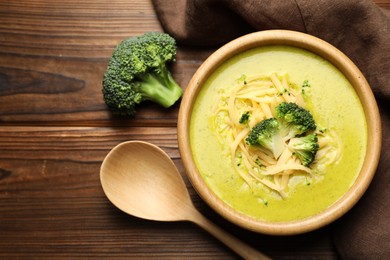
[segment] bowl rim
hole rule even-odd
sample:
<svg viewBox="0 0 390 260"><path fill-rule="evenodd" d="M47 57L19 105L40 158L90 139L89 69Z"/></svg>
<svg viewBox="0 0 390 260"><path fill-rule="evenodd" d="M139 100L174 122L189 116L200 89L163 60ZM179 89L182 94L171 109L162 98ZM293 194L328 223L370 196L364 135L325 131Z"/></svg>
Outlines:
<svg viewBox="0 0 390 260"><path fill-rule="evenodd" d="M215 211L234 224L255 232L274 235L290 235L303 233L323 227L339 218L352 208L363 195L371 182L379 162L381 146L382 132L378 107L372 91L364 76L354 63L344 54L331 44L314 36L301 32L285 30L267 30L252 33L242 36L222 46L208 57L197 70L188 84L183 95L178 116L178 141L180 154L189 180L202 199ZM198 171L192 156L191 150L189 129L192 110L196 97L203 85L211 74L223 63L237 54L250 49L269 45L286 45L303 49L318 55L328 61L344 74L354 88L362 104L366 119L367 129L367 152L360 172L356 180L347 192L326 210L304 219L285 222L269 222L253 218L235 210L220 199L210 190Z"/></svg>

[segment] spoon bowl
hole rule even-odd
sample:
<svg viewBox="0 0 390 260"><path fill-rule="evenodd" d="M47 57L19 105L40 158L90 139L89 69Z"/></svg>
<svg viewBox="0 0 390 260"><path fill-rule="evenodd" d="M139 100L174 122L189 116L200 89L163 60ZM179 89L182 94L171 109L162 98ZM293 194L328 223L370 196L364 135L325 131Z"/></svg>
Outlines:
<svg viewBox="0 0 390 260"><path fill-rule="evenodd" d="M137 217L150 220L167 221L185 220L188 207L191 203L190 198L183 180L174 164L166 153L162 153L160 148L148 143L140 142L127 142L119 145L112 150L104 161L101 168L101 181L104 191L111 202L117 207L123 211Z"/></svg>
<svg viewBox="0 0 390 260"><path fill-rule="evenodd" d="M120 144L113 148L103 161L100 171L100 178L103 189L107 197L117 208L128 214L145 219L159 221L189 221L198 225L210 233L245 259L269 259L269 258L226 232L211 222L198 212L193 205L183 180L179 172L170 158L162 149L150 143L139 141L128 141Z"/></svg>

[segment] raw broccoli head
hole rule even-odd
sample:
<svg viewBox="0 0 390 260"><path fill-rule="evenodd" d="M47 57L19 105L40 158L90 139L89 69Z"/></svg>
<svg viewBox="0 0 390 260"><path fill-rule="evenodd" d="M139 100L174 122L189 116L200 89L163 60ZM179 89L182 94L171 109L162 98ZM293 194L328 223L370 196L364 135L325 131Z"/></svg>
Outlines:
<svg viewBox="0 0 390 260"><path fill-rule="evenodd" d="M283 135L289 138L295 137L295 136L303 134L309 131L312 131L316 129L316 125L312 115L309 111L301 107L294 103L283 102L275 108L275 112L276 118L280 119L282 125L282 129Z"/></svg>
<svg viewBox="0 0 390 260"><path fill-rule="evenodd" d="M298 157L302 164L302 165L307 166L311 164L314 160L317 152L319 148L317 135L315 134L311 134L301 137L291 138L288 144L289 149Z"/></svg>
<svg viewBox="0 0 390 260"><path fill-rule="evenodd" d="M259 145L267 149L272 152L275 158L279 157L283 150L284 146L283 140L279 132L279 124L277 118L270 118L261 121L253 127L250 133L246 139L246 143L250 145Z"/></svg>
<svg viewBox="0 0 390 260"><path fill-rule="evenodd" d="M134 115L136 105L145 100L149 100L157 103L165 107L170 107L182 96L182 90L175 81L167 68L167 63L175 61L176 53L176 43L174 39L167 34L156 32L151 32L137 37L133 37L126 39L119 44L114 50L103 79L103 96L106 103L113 111L121 114Z"/></svg>

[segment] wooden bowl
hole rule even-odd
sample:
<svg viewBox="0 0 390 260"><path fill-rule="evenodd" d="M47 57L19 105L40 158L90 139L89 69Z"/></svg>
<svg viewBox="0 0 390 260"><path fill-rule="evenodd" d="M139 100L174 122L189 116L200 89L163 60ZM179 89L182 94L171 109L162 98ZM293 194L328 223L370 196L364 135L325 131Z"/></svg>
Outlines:
<svg viewBox="0 0 390 260"><path fill-rule="evenodd" d="M362 196L368 187L375 173L380 156L381 140L381 124L377 105L370 87L362 74L348 57L331 45L321 39L302 33L283 30L271 30L248 34L226 44L211 55L199 68L187 86L181 104L178 121L178 139L181 156L188 176L193 186L205 202L224 218L241 227L260 233L276 235L287 235L303 233L320 228L334 221L351 209ZM366 117L368 142L366 155L360 172L356 180L347 192L332 205L325 210L315 215L297 221L281 222L272 222L256 219L240 213L217 197L213 191L209 188L200 174L196 165L191 151L190 138L190 121L194 103L200 90L212 73L228 59L247 50L257 47L269 45L286 45L301 48L320 56L335 66L349 81L354 88L360 100Z"/></svg>

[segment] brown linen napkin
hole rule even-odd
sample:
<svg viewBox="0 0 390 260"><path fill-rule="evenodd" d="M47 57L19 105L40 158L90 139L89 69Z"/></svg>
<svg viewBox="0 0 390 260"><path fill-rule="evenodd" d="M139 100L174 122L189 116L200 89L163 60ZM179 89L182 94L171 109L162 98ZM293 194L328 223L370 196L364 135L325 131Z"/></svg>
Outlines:
<svg viewBox="0 0 390 260"><path fill-rule="evenodd" d="M348 259L380 259L390 255L390 197L390 137L387 133L390 129L390 112L387 104L390 100L390 11L380 8L370 0L286 0L282 1L266 0L181 0L177 1L153 0L154 7L164 29L178 40L179 44L198 46L219 46L228 41L250 32L271 29L286 29L300 31L316 36L329 42L349 56L361 70L369 82L379 103L383 126L383 144L380 164L371 186L360 202L346 215L334 225L334 237L335 245L341 257Z"/></svg>

